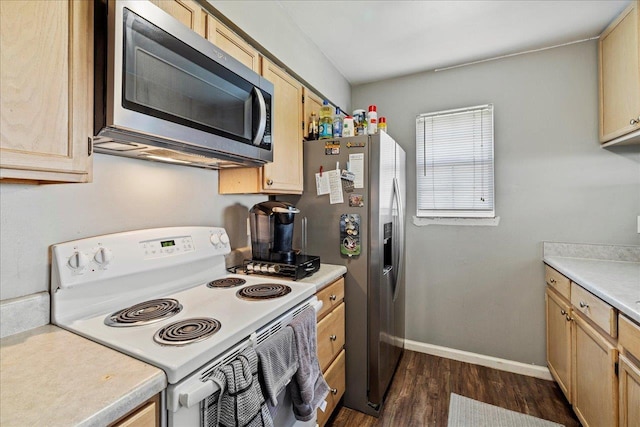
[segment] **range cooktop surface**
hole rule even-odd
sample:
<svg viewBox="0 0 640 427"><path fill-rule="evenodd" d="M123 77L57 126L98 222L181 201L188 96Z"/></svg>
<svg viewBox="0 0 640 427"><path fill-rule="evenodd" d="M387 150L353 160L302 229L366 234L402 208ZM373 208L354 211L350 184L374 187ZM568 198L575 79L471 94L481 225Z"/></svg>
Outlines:
<svg viewBox="0 0 640 427"><path fill-rule="evenodd" d="M211 227L181 227L175 228L145 230L102 236L54 245L52 265L52 323L157 366L166 372L169 383L177 382L285 312L313 296L316 286L270 277L227 274L224 263L224 255L229 252L228 239L223 229Z"/></svg>

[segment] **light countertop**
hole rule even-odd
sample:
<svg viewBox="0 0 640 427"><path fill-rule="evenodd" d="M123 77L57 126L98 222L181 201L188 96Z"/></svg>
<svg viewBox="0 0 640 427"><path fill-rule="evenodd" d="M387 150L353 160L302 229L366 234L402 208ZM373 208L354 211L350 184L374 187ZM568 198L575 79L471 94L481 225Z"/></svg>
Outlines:
<svg viewBox="0 0 640 427"><path fill-rule="evenodd" d="M560 255L544 255L544 262L579 285L611 305L630 318L640 323L640 262L622 261L559 256Z"/></svg>
<svg viewBox="0 0 640 427"><path fill-rule="evenodd" d="M316 291L318 291L332 283L340 277L347 273L347 269L344 265L321 264L319 270L312 275L303 279L297 280L300 282L307 283L311 283L316 285Z"/></svg>
<svg viewBox="0 0 640 427"><path fill-rule="evenodd" d="M3 427L35 425L50 426L104 426L118 419L164 389L167 383L164 371L52 325L46 325L0 339L0 423Z"/></svg>

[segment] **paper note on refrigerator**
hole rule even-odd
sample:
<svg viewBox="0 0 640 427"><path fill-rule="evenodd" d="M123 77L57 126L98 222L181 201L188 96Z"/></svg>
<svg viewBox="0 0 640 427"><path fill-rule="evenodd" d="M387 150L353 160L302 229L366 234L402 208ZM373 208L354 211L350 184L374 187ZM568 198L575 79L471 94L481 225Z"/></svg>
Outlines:
<svg viewBox="0 0 640 427"><path fill-rule="evenodd" d="M315 175L316 181L317 195L323 195L330 194L329 177L328 173L316 173Z"/></svg>
<svg viewBox="0 0 640 427"><path fill-rule="evenodd" d="M339 169L335 169L324 173L328 175L330 192L330 204L336 204L344 202L343 195L341 177L341 173Z"/></svg>
<svg viewBox="0 0 640 427"><path fill-rule="evenodd" d="M349 169L355 176L354 184L354 188L364 188L364 153L349 154Z"/></svg>

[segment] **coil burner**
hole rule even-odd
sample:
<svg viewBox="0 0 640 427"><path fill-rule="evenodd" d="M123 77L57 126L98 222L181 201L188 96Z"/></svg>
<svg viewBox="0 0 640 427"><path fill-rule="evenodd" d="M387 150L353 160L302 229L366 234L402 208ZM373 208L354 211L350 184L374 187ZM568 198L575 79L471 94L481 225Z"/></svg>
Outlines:
<svg viewBox="0 0 640 427"><path fill-rule="evenodd" d="M191 318L169 324L156 332L154 336L154 341L162 345L176 346L180 346L201 341L208 338L220 330L221 324L218 320L211 318Z"/></svg>
<svg viewBox="0 0 640 427"><path fill-rule="evenodd" d="M180 312L183 307L176 299L164 298L146 301L132 306L116 312L107 317L104 322L107 326L118 327L127 327L144 325L156 322L170 317Z"/></svg>
<svg viewBox="0 0 640 427"><path fill-rule="evenodd" d="M263 284L251 285L241 289L237 292L237 296L243 299L254 300L261 300L277 298L285 295L291 292L291 288L286 285L270 283Z"/></svg>
<svg viewBox="0 0 640 427"><path fill-rule="evenodd" d="M247 280L240 278L230 277L228 278L219 279L211 281L207 285L207 287L212 288L230 288L239 286L245 284Z"/></svg>

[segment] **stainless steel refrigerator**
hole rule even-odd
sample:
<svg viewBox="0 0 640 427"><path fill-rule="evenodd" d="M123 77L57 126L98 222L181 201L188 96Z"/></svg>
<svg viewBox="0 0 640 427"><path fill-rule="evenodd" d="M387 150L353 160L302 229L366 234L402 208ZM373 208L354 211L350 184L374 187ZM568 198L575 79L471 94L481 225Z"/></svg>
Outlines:
<svg viewBox="0 0 640 427"><path fill-rule="evenodd" d="M406 160L405 151L387 134L383 132L374 135L304 142L304 191L302 196L285 198L302 211L297 217L295 245L308 254L319 255L322 263L345 265L348 270L345 282L346 333L346 388L344 403L346 407L377 416L404 348L405 324L405 276L404 271L406 176L405 172Z"/></svg>

